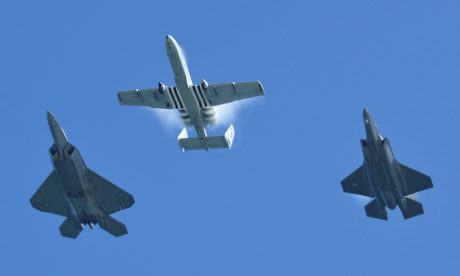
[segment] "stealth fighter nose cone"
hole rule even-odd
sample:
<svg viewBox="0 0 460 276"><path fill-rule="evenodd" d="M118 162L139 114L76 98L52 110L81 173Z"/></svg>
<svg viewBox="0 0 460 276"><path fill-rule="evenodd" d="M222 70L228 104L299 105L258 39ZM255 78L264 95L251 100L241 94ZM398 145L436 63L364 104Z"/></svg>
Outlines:
<svg viewBox="0 0 460 276"><path fill-rule="evenodd" d="M364 108L363 111L363 118L366 123L370 122L372 119L371 115L368 109L366 108Z"/></svg>
<svg viewBox="0 0 460 276"><path fill-rule="evenodd" d="M68 142L67 138L63 130L60 126L53 114L49 111L47 111L47 115L49 127L56 145L59 147L57 148L63 148Z"/></svg>
<svg viewBox="0 0 460 276"><path fill-rule="evenodd" d="M57 124L57 122L53 114L49 111L47 111L47 114L48 122L50 126L53 125Z"/></svg>

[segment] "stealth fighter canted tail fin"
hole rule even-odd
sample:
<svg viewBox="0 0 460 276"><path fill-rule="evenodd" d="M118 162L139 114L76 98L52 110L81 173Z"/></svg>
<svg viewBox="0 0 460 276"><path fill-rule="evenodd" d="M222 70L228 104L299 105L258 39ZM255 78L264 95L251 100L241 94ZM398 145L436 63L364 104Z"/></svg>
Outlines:
<svg viewBox="0 0 460 276"><path fill-rule="evenodd" d="M98 222L100 227L114 236L117 237L124 235L128 233L127 230L126 226L122 223L118 221L110 216L106 215L101 215L99 218Z"/></svg>
<svg viewBox="0 0 460 276"><path fill-rule="evenodd" d="M376 199L373 200L365 206L366 215L369 217L378 218L376 219L386 220L388 219L386 210L384 208L382 209L379 205Z"/></svg>
<svg viewBox="0 0 460 276"><path fill-rule="evenodd" d="M424 213L423 206L423 205L415 200L408 197L403 197L405 198L402 198L399 205L404 218L404 219L408 219L422 214Z"/></svg>
<svg viewBox="0 0 460 276"><path fill-rule="evenodd" d="M203 139L197 138L188 138L188 134L185 128L182 131L178 137L178 141L179 145L184 151L195 150L204 150L224 148L230 149L233 143L233 138L234 140L235 133L233 125L230 125L224 136L215 136L207 137Z"/></svg>
<svg viewBox="0 0 460 276"><path fill-rule="evenodd" d="M68 217L61 225L59 228L61 235L68 238L76 239L80 233L83 229L80 223L79 223L72 218Z"/></svg>

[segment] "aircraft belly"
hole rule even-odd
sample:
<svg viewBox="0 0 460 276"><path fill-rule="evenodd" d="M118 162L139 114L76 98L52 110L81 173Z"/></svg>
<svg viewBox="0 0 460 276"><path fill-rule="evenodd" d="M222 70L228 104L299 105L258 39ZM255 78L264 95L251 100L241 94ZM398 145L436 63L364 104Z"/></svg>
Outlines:
<svg viewBox="0 0 460 276"><path fill-rule="evenodd" d="M84 195L84 191L82 183L78 173L75 167L73 162L70 160L63 160L55 163L56 171L59 177L60 181L63 186L64 190L69 197L79 196L80 195Z"/></svg>
<svg viewBox="0 0 460 276"><path fill-rule="evenodd" d="M206 137L207 135L205 130L205 126L204 121L202 117L202 110L198 104L197 100L193 94L193 89L192 91L193 86L190 87L178 86L178 89L180 92L181 97L187 113L190 118L189 122L192 124L197 132L198 136L202 137ZM182 91L186 91L185 93Z"/></svg>
<svg viewBox="0 0 460 276"><path fill-rule="evenodd" d="M176 85L179 86L183 85L184 86L188 86L192 85L190 74L188 68L188 67L183 56L176 51L173 51L169 54L168 54L170 61L171 66L173 70L175 77Z"/></svg>
<svg viewBox="0 0 460 276"><path fill-rule="evenodd" d="M392 176L388 173L388 169L384 165L384 160L380 160L379 156L375 155L367 156L365 154L366 165L368 168L368 172L372 189L375 193L376 198L379 204L386 205L388 208L393 209L396 207L396 199L393 193L393 184Z"/></svg>
<svg viewBox="0 0 460 276"><path fill-rule="evenodd" d="M192 94L191 88L187 87L179 87L178 85L178 89L180 93L180 95L183 100L184 105L186 110L189 114L196 113L199 109L198 104Z"/></svg>

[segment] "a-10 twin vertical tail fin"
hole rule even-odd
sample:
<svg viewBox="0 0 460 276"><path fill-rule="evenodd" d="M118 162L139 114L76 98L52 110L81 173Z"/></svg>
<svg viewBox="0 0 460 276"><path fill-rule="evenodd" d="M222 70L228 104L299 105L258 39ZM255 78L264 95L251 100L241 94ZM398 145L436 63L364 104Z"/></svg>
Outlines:
<svg viewBox="0 0 460 276"><path fill-rule="evenodd" d="M235 133L233 125L230 126L223 136L215 136L207 137L203 139L197 138L188 138L188 134L186 128L182 130L178 137L178 141L179 145L184 151L195 150L204 150L224 148L230 149L233 143L233 138L234 140Z"/></svg>

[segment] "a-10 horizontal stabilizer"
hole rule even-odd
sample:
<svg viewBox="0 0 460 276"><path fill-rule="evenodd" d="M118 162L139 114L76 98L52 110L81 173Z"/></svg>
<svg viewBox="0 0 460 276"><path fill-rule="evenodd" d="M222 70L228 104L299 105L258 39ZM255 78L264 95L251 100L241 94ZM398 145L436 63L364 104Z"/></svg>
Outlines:
<svg viewBox="0 0 460 276"><path fill-rule="evenodd" d="M408 219L422 214L424 213L423 206L422 204L408 197L406 197L405 200L405 206L402 208L400 208L403 215L404 219Z"/></svg>
<svg viewBox="0 0 460 276"><path fill-rule="evenodd" d="M184 151L195 150L204 150L225 148L230 149L233 143L233 138L234 140L235 133L233 125L230 125L224 136L215 136L207 137L203 139L197 138L188 138L188 134L185 127L178 137L178 141L179 145Z"/></svg>
<svg viewBox="0 0 460 276"><path fill-rule="evenodd" d="M59 228L61 235L65 237L74 239L77 238L80 233L83 229L80 223L77 222L73 219L69 217L61 224L61 226Z"/></svg>
<svg viewBox="0 0 460 276"><path fill-rule="evenodd" d="M386 220L388 219L386 210L381 208L378 203L376 199L373 200L365 206L366 215L369 217L377 218L378 219Z"/></svg>

